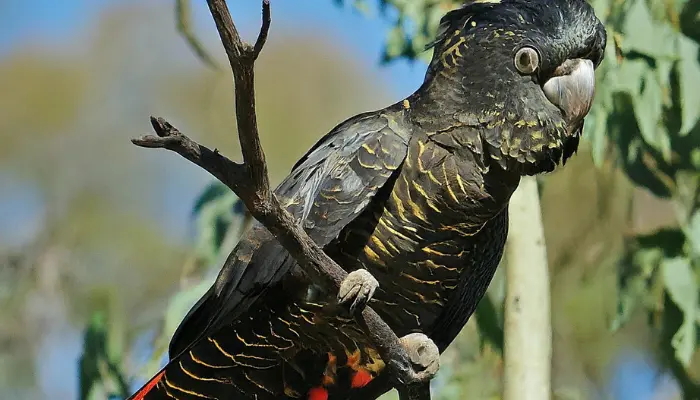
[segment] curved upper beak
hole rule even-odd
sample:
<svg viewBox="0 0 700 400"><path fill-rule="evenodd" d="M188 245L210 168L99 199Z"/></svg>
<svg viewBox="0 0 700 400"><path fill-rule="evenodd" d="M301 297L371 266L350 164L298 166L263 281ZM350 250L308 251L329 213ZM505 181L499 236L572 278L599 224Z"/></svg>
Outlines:
<svg viewBox="0 0 700 400"><path fill-rule="evenodd" d="M545 82L543 86L543 90L548 100L561 109L567 122L571 126L578 125L590 110L593 101L595 90L595 78L594 65L592 61L587 59L570 59L565 62L556 69L552 78Z"/></svg>

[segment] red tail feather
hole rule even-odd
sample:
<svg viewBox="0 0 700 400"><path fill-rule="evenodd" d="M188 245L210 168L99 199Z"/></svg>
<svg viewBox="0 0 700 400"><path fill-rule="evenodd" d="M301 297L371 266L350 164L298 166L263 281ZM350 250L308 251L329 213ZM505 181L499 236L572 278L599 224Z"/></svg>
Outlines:
<svg viewBox="0 0 700 400"><path fill-rule="evenodd" d="M163 370L155 376L147 383L137 392L128 399L130 400L144 400L146 395L156 386L166 371Z"/></svg>

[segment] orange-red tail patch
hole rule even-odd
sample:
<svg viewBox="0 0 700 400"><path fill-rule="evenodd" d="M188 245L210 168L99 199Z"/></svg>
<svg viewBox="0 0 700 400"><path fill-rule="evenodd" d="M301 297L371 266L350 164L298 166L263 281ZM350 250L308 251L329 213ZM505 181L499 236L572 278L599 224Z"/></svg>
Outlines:
<svg viewBox="0 0 700 400"><path fill-rule="evenodd" d="M322 387L314 387L309 390L308 396L308 400L328 400L328 390Z"/></svg>
<svg viewBox="0 0 700 400"><path fill-rule="evenodd" d="M370 372L363 368L359 368L352 376L351 385L352 388L360 388L366 386L373 378Z"/></svg>
<svg viewBox="0 0 700 400"><path fill-rule="evenodd" d="M156 386L166 371L163 370L149 381L144 387L131 397L131 400L144 400L145 396Z"/></svg>

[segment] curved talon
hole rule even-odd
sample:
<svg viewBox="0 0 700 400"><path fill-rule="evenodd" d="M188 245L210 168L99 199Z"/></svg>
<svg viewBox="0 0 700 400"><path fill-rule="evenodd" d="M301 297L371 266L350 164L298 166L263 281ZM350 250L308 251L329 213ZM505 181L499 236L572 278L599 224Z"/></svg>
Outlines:
<svg viewBox="0 0 700 400"><path fill-rule="evenodd" d="M429 381L435 376L439 369L439 350L433 341L427 335L420 333L413 333L402 337L400 341L407 353L413 365L415 375L414 379L418 382L425 382Z"/></svg>
<svg viewBox="0 0 700 400"><path fill-rule="evenodd" d="M341 284L337 297L338 304L348 307L351 314L362 311L373 296L379 285L378 281L365 269L359 269L348 274Z"/></svg>

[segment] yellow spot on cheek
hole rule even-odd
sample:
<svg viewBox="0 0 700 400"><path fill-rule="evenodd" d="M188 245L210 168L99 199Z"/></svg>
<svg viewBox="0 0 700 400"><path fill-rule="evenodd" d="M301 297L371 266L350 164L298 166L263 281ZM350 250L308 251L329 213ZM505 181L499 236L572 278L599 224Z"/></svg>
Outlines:
<svg viewBox="0 0 700 400"><path fill-rule="evenodd" d="M403 107L406 109L410 109L411 105L409 100L408 99L404 99L406 100L403 100Z"/></svg>
<svg viewBox="0 0 700 400"><path fill-rule="evenodd" d="M472 27L476 27L477 25L477 23L475 21L471 21L471 25Z"/></svg>

